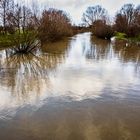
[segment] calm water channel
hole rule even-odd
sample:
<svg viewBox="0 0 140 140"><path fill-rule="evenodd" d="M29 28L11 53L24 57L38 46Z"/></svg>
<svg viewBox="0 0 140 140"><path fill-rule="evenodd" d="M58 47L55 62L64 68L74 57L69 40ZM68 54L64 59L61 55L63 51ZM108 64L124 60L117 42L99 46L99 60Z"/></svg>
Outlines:
<svg viewBox="0 0 140 140"><path fill-rule="evenodd" d="M97 39L91 37L90 33L83 33L62 41L55 43L44 45L41 50L37 50L35 55L16 55L10 56L11 49L0 51L0 140L140 140L140 48L134 46L130 47L117 46L110 42Z"/></svg>

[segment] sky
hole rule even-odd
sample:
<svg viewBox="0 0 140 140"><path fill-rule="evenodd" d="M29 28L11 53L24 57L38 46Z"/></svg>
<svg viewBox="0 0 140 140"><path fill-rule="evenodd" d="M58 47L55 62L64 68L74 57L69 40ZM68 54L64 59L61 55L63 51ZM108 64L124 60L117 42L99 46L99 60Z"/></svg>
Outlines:
<svg viewBox="0 0 140 140"><path fill-rule="evenodd" d="M100 5L106 9L107 9L110 16L113 17L117 11L118 10L122 7L122 5L126 4L127 3L132 3L136 5L140 4L140 0L39 0L40 3L41 1L41 5L45 7L51 7L60 9L65 11L69 14L72 19L73 23L79 24L81 21L82 16L84 11L85 11L88 6Z"/></svg>

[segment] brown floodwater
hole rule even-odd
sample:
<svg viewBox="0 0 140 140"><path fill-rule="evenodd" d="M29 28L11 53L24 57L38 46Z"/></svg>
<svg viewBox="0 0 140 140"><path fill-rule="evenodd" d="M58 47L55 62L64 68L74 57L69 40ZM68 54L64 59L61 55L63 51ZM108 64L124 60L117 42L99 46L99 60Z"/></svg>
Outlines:
<svg viewBox="0 0 140 140"><path fill-rule="evenodd" d="M102 40L92 37L90 33L84 33L73 36L74 37L57 42L44 45L41 49L36 50L34 54L16 55L11 55L12 50L10 49L0 51L0 140L140 140L140 48L132 46L127 47L122 45L117 45L113 42Z"/></svg>

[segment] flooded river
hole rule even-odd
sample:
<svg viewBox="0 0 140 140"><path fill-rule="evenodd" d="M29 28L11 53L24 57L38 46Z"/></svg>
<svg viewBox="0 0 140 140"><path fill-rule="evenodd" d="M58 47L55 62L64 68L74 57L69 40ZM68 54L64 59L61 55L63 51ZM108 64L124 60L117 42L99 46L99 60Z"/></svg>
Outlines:
<svg viewBox="0 0 140 140"><path fill-rule="evenodd" d="M102 40L92 37L90 33L85 33L54 43L49 43L38 50L34 54L24 55L10 55L10 49L0 51L0 140L140 140L140 48L131 46L129 47L118 46L106 40Z"/></svg>

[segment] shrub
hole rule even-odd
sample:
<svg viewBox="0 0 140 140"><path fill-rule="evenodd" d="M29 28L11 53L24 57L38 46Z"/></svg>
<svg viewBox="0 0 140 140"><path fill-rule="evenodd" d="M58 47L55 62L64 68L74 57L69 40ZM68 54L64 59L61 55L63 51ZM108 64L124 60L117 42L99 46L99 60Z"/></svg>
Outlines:
<svg viewBox="0 0 140 140"><path fill-rule="evenodd" d="M111 25L107 25L106 22L107 21L102 20L98 20L96 21L95 21L92 27L93 35L97 36L97 37L105 39L109 39L114 35L114 31Z"/></svg>
<svg viewBox="0 0 140 140"><path fill-rule="evenodd" d="M60 10L52 9L48 9L50 10L45 10L42 15L42 17L40 21L39 34L39 36L40 40L44 42L49 41L55 41L60 39L65 36L68 36L72 34L72 30L70 22L70 20L65 12L64 12Z"/></svg>

